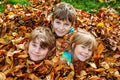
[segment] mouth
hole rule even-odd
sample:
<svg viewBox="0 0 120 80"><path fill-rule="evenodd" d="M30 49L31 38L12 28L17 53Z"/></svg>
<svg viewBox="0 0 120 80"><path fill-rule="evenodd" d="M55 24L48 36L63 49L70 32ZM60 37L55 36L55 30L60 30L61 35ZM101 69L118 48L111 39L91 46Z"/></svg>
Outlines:
<svg viewBox="0 0 120 80"><path fill-rule="evenodd" d="M41 55L36 53L32 53L32 55L37 56L41 56Z"/></svg>
<svg viewBox="0 0 120 80"><path fill-rule="evenodd" d="M60 34L63 34L65 32L63 31L57 31L59 30L55 31Z"/></svg>
<svg viewBox="0 0 120 80"><path fill-rule="evenodd" d="M85 58L87 58L87 54L86 56L85 53L81 53L80 55Z"/></svg>

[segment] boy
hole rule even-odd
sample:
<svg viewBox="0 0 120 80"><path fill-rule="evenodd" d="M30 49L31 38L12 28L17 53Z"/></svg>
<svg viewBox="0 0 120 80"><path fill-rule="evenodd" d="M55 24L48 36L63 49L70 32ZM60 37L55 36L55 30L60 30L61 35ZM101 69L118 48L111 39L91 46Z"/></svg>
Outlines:
<svg viewBox="0 0 120 80"><path fill-rule="evenodd" d="M76 12L72 5L69 4L64 2L60 2L62 3L58 3L55 8L54 11L52 18L52 22L51 20L52 26L52 31L56 33L54 34L58 37L62 37L68 33L70 32L74 32L74 28L72 26L74 25L76 18Z"/></svg>
<svg viewBox="0 0 120 80"><path fill-rule="evenodd" d="M49 53L52 52L49 50L52 50L55 46L56 45L55 42L55 38L50 29L46 27L38 27L32 31L29 44L28 51L30 59L34 61L39 61L44 59L50 55L53 55Z"/></svg>

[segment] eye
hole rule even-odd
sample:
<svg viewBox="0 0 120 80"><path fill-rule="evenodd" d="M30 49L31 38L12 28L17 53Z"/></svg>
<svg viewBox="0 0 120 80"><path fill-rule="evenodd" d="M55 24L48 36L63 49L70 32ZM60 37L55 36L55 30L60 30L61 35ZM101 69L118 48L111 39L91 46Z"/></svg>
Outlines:
<svg viewBox="0 0 120 80"><path fill-rule="evenodd" d="M89 52L92 52L92 49L88 49Z"/></svg>
<svg viewBox="0 0 120 80"><path fill-rule="evenodd" d="M45 47L41 47L42 51L43 50L47 49Z"/></svg>
<svg viewBox="0 0 120 80"><path fill-rule="evenodd" d="M46 47L40 47L40 50L46 50L48 48Z"/></svg>
<svg viewBox="0 0 120 80"><path fill-rule="evenodd" d="M87 47L84 46L80 46L84 49Z"/></svg>
<svg viewBox="0 0 120 80"><path fill-rule="evenodd" d="M38 46L34 43L32 43L32 46L36 47Z"/></svg>
<svg viewBox="0 0 120 80"><path fill-rule="evenodd" d="M70 25L66 23L63 25L68 26Z"/></svg>
<svg viewBox="0 0 120 80"><path fill-rule="evenodd" d="M57 24L60 24L60 21L56 21Z"/></svg>

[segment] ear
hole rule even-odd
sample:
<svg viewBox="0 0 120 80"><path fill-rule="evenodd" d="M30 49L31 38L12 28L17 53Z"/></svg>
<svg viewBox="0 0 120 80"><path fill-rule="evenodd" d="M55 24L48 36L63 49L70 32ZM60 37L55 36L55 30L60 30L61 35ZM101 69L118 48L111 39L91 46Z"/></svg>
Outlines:
<svg viewBox="0 0 120 80"><path fill-rule="evenodd" d="M51 21L52 26L53 26L54 20Z"/></svg>
<svg viewBox="0 0 120 80"><path fill-rule="evenodd" d="M75 46L75 43L72 43L72 50Z"/></svg>

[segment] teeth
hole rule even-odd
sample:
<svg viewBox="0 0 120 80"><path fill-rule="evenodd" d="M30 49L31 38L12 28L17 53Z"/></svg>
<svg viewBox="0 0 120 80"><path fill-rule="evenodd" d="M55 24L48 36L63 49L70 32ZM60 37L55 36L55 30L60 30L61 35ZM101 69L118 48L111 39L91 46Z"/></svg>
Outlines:
<svg viewBox="0 0 120 80"><path fill-rule="evenodd" d="M86 56L85 53L83 53L80 55L86 58L87 58L87 54Z"/></svg>

